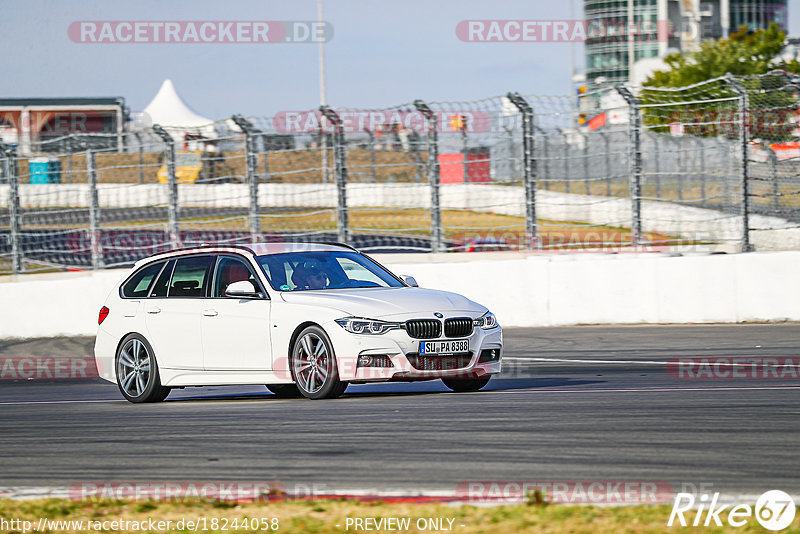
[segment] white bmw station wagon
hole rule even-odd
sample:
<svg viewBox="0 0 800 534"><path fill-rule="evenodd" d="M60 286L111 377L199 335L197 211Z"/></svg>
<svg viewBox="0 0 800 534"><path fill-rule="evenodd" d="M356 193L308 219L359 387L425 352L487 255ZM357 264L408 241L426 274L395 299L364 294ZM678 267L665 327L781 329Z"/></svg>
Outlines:
<svg viewBox="0 0 800 534"><path fill-rule="evenodd" d="M117 383L124 398L135 403L164 401L171 389L194 386L263 384L276 395L316 399L340 396L349 384L394 381L442 380L453 391L477 391L501 370L502 332L494 315L486 308L456 293L419 288L413 278L396 276L371 258L343 244L267 243L263 244L203 247L173 251L140 260L108 297L100 311L95 356L101 378Z"/></svg>

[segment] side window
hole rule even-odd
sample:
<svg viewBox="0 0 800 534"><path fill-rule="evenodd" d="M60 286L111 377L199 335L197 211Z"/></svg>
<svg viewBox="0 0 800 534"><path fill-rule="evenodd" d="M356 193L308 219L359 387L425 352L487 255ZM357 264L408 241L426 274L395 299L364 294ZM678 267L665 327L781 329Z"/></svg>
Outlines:
<svg viewBox="0 0 800 534"><path fill-rule="evenodd" d="M178 259L177 261L171 281L168 297L175 297L179 298L204 297L209 283L210 275L212 269L216 258L213 256L195 256Z"/></svg>
<svg viewBox="0 0 800 534"><path fill-rule="evenodd" d="M145 267L136 272L124 285L122 289L122 296L132 298L141 298L146 297L151 285L163 266L165 262L159 262Z"/></svg>
<svg viewBox="0 0 800 534"><path fill-rule="evenodd" d="M249 266L244 261L230 257L221 257L217 266L215 277L214 286L213 297L223 297L226 289L230 284L240 281L251 281L257 288L261 287Z"/></svg>
<svg viewBox="0 0 800 534"><path fill-rule="evenodd" d="M168 292L169 283L175 263L175 260L169 260L155 283L149 297L166 297Z"/></svg>

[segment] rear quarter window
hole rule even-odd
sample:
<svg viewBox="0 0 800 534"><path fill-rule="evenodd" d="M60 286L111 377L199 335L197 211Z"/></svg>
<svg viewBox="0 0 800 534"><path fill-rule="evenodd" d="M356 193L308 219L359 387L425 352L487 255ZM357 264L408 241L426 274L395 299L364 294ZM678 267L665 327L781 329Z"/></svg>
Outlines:
<svg viewBox="0 0 800 534"><path fill-rule="evenodd" d="M154 264L144 267L135 273L122 287L122 296L130 298L142 298L146 297L153 282L163 267L164 262L159 262Z"/></svg>

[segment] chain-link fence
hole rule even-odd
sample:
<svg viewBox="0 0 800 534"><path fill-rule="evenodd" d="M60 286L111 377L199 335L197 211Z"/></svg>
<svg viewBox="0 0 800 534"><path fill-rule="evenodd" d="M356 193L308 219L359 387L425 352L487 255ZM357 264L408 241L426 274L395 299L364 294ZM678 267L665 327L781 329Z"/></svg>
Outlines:
<svg viewBox="0 0 800 534"><path fill-rule="evenodd" d="M476 101L411 103L379 109L325 108L260 117L234 117L195 130L141 125L119 135L84 134L42 138L32 144L37 153L21 155L12 146L0 145L0 273L122 266L158 251L197 244L260 241L345 241L368 251L640 251L667 247L736 250L800 249L798 106L800 86L796 77L779 72L757 77L723 77L684 88L612 87L570 96L505 95Z"/></svg>

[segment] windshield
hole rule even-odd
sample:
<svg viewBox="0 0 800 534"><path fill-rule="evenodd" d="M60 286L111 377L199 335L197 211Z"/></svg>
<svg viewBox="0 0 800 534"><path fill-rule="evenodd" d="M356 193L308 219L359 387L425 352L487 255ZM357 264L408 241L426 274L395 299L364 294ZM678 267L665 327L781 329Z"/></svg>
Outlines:
<svg viewBox="0 0 800 534"><path fill-rule="evenodd" d="M257 260L266 274L272 288L279 291L292 291L334 289L380 287L403 287L403 284L390 273L364 256L355 252L344 251L298 252L258 256Z"/></svg>

